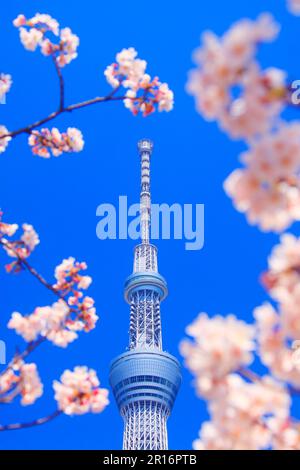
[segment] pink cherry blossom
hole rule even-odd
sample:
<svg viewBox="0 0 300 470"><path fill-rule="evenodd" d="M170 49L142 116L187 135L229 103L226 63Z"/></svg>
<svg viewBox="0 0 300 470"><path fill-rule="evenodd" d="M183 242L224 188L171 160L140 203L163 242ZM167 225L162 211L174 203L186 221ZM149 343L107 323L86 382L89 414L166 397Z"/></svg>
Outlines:
<svg viewBox="0 0 300 470"><path fill-rule="evenodd" d="M15 396L20 395L21 397L21 404L26 405L32 405L43 393L43 387L38 373L36 364L32 363L27 364L20 360L12 363L9 367L0 377L0 402L4 401L8 402L12 401Z"/></svg>
<svg viewBox="0 0 300 470"><path fill-rule="evenodd" d="M9 91L12 85L12 79L11 75L1 73L0 76L0 99L2 99Z"/></svg>
<svg viewBox="0 0 300 470"><path fill-rule="evenodd" d="M59 23L48 14L37 14L28 20L24 15L19 15L13 22L14 26L20 28L20 38L22 43L27 50L35 51L39 45L43 55L47 56L52 55L55 59L58 66L63 67L68 64L77 57L77 50L79 43L79 39L77 35L73 34L70 28L59 29ZM46 35L51 32L54 36L58 37L58 41L55 43Z"/></svg>
<svg viewBox="0 0 300 470"><path fill-rule="evenodd" d="M295 366L300 370L300 340L297 340L293 342L292 347L293 352L292 355L292 361Z"/></svg>
<svg viewBox="0 0 300 470"><path fill-rule="evenodd" d="M60 33L60 43L57 45L53 44L48 38L44 39L41 44L41 52L46 56L53 55L57 55L56 59L57 63L61 68L68 64L77 57L77 49L79 45L79 39L77 35L73 34L70 28L63 28Z"/></svg>
<svg viewBox="0 0 300 470"><path fill-rule="evenodd" d="M133 48L124 49L116 55L116 62L107 67L104 74L109 84L115 89L121 86L126 89L124 104L135 116L140 112L145 116L154 112L157 106L158 111L169 111L173 109L174 99L173 93L166 83L161 83L157 77L151 78L146 71L147 62L137 58L137 51Z"/></svg>
<svg viewBox="0 0 300 470"><path fill-rule="evenodd" d="M181 353L185 359L185 363L188 368L195 376L197 390L203 396L208 397L212 397L216 391L217 385L223 381L227 374L251 363L253 359L254 341L254 328L232 315L226 317L216 316L210 319L205 313L201 313L193 323L187 327L187 334L193 338L193 342L185 339L181 344L180 349Z"/></svg>
<svg viewBox="0 0 300 470"><path fill-rule="evenodd" d="M280 380L288 382L296 387L300 387L300 376L299 371L293 360L293 352L287 344L289 338L282 325L282 319L279 313L268 303L266 303L254 310L254 314L257 324L257 339L259 347L259 353L262 363L268 367L274 377Z"/></svg>
<svg viewBox="0 0 300 470"><path fill-rule="evenodd" d="M65 300L60 299L51 306L37 307L31 315L24 316L18 312L14 312L8 324L8 328L13 329L28 342L35 341L41 336L46 338L57 346L65 348L78 337L77 331L83 331L88 332L95 328L96 323L98 319L94 305L94 300L89 297L85 297L82 301L76 300L76 302L69 307ZM72 307L75 305L76 309Z"/></svg>
<svg viewBox="0 0 300 470"><path fill-rule="evenodd" d="M75 128L68 128L65 133L61 133L56 127L51 130L45 128L40 131L32 131L28 141L32 149L33 154L45 158L50 158L51 154L56 157L60 155L64 152L70 153L73 152L80 152L84 146L84 140L81 131Z"/></svg>
<svg viewBox="0 0 300 470"><path fill-rule="evenodd" d="M6 149L8 144L11 139L11 137L10 136L4 137L1 136L5 136L10 133L9 132L7 128L5 126L1 125L0 126L0 153L3 153Z"/></svg>
<svg viewBox="0 0 300 470"><path fill-rule="evenodd" d="M18 225L16 224L9 224L2 221L3 213L0 209L0 238L2 238L4 234L4 236L8 236L10 237L14 235L18 229Z"/></svg>
<svg viewBox="0 0 300 470"><path fill-rule="evenodd" d="M37 29L36 28L32 28L28 30L22 27L20 29L20 38L21 42L25 49L29 50L30 51L35 51L37 48L39 44L40 46L43 37L43 33Z"/></svg>
<svg viewBox="0 0 300 470"><path fill-rule="evenodd" d="M87 264L84 262L80 262L76 261L74 257L70 257L63 260L62 263L55 268L55 277L57 281L53 287L59 290L63 293L68 292L75 286L79 289L87 289L92 281L91 276L82 275L81 272L87 269Z"/></svg>
<svg viewBox="0 0 300 470"><path fill-rule="evenodd" d="M68 415L81 415L89 412L98 413L103 411L108 404L108 390L100 387L100 383L94 370L84 367L76 366L73 371L67 369L62 375L60 381L54 381L53 386L55 393L55 399L57 400L59 409Z"/></svg>
<svg viewBox="0 0 300 470"><path fill-rule="evenodd" d="M227 193L233 200L235 207L241 212L246 213L249 224L257 224L264 231L281 231L285 229L295 220L300 220L300 180L298 176L300 168L300 126L297 122L292 124L281 125L277 131L266 135L258 141L254 142L251 148L241 156L241 161L245 164L244 168L235 170L227 179L224 186Z"/></svg>
<svg viewBox="0 0 300 470"><path fill-rule="evenodd" d="M276 36L279 28L270 15L264 14L255 21L244 19L235 24L220 38L210 32L203 33L203 45L194 52L194 59L197 65L197 69L191 71L187 85L188 92L195 97L196 109L208 120L217 120L221 128L234 138L243 138L250 139L265 132L271 128L275 120L283 108L286 95L285 74L277 69L269 69L262 72L255 60L255 54L259 43L273 40Z"/></svg>
<svg viewBox="0 0 300 470"><path fill-rule="evenodd" d="M32 363L28 364L21 365L20 372L20 384L19 382L21 397L22 395L21 403L24 405L28 405L33 404L36 400L38 398L43 394L43 386L40 380L36 364Z"/></svg>
<svg viewBox="0 0 300 470"><path fill-rule="evenodd" d="M13 240L6 240L5 235L10 237L14 235L18 228L18 224L10 224L4 223L1 219L3 214L0 210L0 236L3 247L9 257L16 258L18 259L7 265L6 266L6 270L9 272L17 272L22 269L22 265L21 260L29 257L39 243L40 241L38 235L32 225L26 223L22 225L23 232L20 238Z"/></svg>
<svg viewBox="0 0 300 470"><path fill-rule="evenodd" d="M289 11L295 15L299 16L300 14L300 0L287 0L287 3Z"/></svg>
<svg viewBox="0 0 300 470"><path fill-rule="evenodd" d="M280 243L274 247L268 259L268 271L262 275L262 280L264 285L272 297L278 301L283 303L291 299L295 290L300 288L300 239L291 234L285 233L280 238Z"/></svg>
<svg viewBox="0 0 300 470"><path fill-rule="evenodd" d="M254 450L270 448L273 444L274 432L272 428L276 419L277 428L283 429L288 421L289 417L290 399L289 395L284 387L268 376L264 377L258 383L246 383L239 375L232 374L227 377L222 385L218 390L218 395L209 405L209 410L212 420L204 423L201 428L198 439L193 444L194 449L203 450Z"/></svg>

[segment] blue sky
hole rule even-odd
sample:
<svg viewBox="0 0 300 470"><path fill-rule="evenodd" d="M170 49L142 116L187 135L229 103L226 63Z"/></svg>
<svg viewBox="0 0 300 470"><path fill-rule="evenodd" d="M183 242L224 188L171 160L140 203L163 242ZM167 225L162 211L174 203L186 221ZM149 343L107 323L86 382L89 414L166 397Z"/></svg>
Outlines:
<svg viewBox="0 0 300 470"><path fill-rule="evenodd" d="M152 188L153 202L205 204L205 245L202 251L185 251L183 241L158 241L160 272L167 278L170 294L162 306L163 338L165 349L180 358L177 345L183 337L185 328L201 310L212 315L233 313L250 322L253 308L268 298L258 281L258 276L266 267L266 257L278 239L277 235L260 233L257 228L248 226L243 215L236 212L222 189L223 180L237 165L237 156L244 148L244 143L231 141L213 124L208 124L195 112L193 100L184 90L187 72L192 66L191 55L203 30L210 29L221 35L233 22L242 17L255 18L261 11L271 11L282 24L281 37L273 44L263 46L259 56L264 66L277 66L289 71L291 79L299 78L298 43L300 20L287 12L284 0L254 0L250 3L233 1L201 2L194 0L185 3L165 1L158 5L134 1L109 3L90 0L84 2L15 0L2 9L0 21L0 72L11 73L15 82L4 106L0 106L0 123L13 130L41 117L56 109L58 98L58 83L50 60L38 54L25 51L19 42L17 30L11 24L19 12L31 17L36 12L48 13L80 36L79 58L64 69L67 102L71 103L107 93L109 89L102 74L105 68L123 47L135 46L141 58L148 60L149 72L168 82L175 93L175 107L173 113L155 114L145 119L132 116L122 103L105 103L59 118L55 123L62 131L70 125L82 129L86 144L83 152L46 160L32 156L25 136L15 139L0 157L0 201L8 222L32 223L40 235L41 243L31 258L32 264L50 280L55 266L65 257L72 256L87 262L94 281L89 292L95 298L100 321L93 332L82 336L65 350L45 344L30 357L38 363L46 394L34 405L25 409L16 405L1 408L1 422L28 421L56 408L50 383L66 369L82 363L96 369L103 385L108 386L109 362L127 346L129 310L123 299L123 285L132 268L133 240L99 241L96 236L96 207L103 202L117 204L119 195L127 195L130 203L137 202L139 189L139 163L135 142L142 137L149 137L156 143L152 161ZM71 418L64 416L42 427L1 434L1 449L119 449L122 444L122 423L112 396L111 404L102 414ZM16 346L23 347L22 339L5 328L12 311L29 313L36 307L52 302L54 298L26 274L10 276L0 269L1 298L0 337L6 341L8 357L14 352ZM189 449L203 420L207 419L206 405L195 396L191 375L183 369L183 383L169 423L169 442L172 449ZM298 114L288 111L287 118L297 118ZM6 258L1 254L1 265L5 264Z"/></svg>

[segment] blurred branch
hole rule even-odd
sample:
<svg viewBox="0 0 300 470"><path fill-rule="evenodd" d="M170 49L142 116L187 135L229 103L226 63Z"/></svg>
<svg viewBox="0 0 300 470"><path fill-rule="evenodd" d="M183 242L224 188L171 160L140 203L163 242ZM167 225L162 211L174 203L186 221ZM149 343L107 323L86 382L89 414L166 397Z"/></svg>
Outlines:
<svg viewBox="0 0 300 470"><path fill-rule="evenodd" d="M53 413L45 417L34 420L30 422L24 423L17 423L5 425L0 425L0 432L3 431L15 430L28 428L44 424L54 419L60 415L62 414L62 410L55 410Z"/></svg>

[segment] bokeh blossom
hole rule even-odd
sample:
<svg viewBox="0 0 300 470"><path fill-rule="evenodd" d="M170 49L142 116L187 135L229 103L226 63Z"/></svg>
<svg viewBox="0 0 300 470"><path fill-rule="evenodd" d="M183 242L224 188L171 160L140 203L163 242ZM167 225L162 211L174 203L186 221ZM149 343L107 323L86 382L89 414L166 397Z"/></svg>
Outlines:
<svg viewBox="0 0 300 470"><path fill-rule="evenodd" d="M45 128L38 131L36 130L31 132L28 142L32 149L33 154L45 158L50 158L51 154L56 157L61 155L64 152L70 153L73 152L80 152L84 146L84 140L81 131L75 128L68 128L65 133L61 133L56 127L51 130Z"/></svg>
<svg viewBox="0 0 300 470"><path fill-rule="evenodd" d="M94 370L84 367L76 366L73 371L67 369L62 375L60 381L54 381L53 386L55 393L55 399L57 400L59 409L68 415L81 415L88 412L97 413L101 413L108 404L108 390L100 387L100 383Z"/></svg>
<svg viewBox="0 0 300 470"><path fill-rule="evenodd" d="M257 47L260 43L272 41L276 38L279 28L270 14L263 14L255 21L244 19L235 24L220 38L210 31L203 34L203 45L194 52L194 59L197 65L197 69L191 71L187 86L188 92L194 96L197 110L208 120L216 120L220 126L224 130L233 138L240 138L251 139L268 131L272 126L282 109L286 95L285 73L277 68L262 70L255 59Z"/></svg>
<svg viewBox="0 0 300 470"><path fill-rule="evenodd" d="M43 55L54 57L58 66L63 67L68 64L77 57L77 50L79 43L79 39L77 35L73 34L70 28L59 29L59 23L49 15L37 13L34 17L28 19L22 14L17 17L13 22L14 26L19 28L20 32L20 39L26 50L35 51L39 45ZM55 42L51 41L52 37L55 38Z"/></svg>
<svg viewBox="0 0 300 470"><path fill-rule="evenodd" d="M216 316L210 319L205 313L201 313L192 324L188 326L186 330L187 334L193 338L193 341L187 340L182 341L180 347L181 353L185 359L185 364L195 377L195 384L198 391L202 396L209 397L214 396L218 385L222 383L227 374L251 363L253 359L253 352L255 348L254 339L255 332L253 327L238 319L232 315L226 317Z"/></svg>
<svg viewBox="0 0 300 470"><path fill-rule="evenodd" d="M293 360L293 352L289 344L290 336L283 326L281 312L277 312L273 306L269 303L265 303L254 310L254 315L256 322L258 332L257 334L258 350L261 362L268 367L273 376L278 379L289 383L297 388L300 388L300 377L299 370L296 366Z"/></svg>
<svg viewBox="0 0 300 470"><path fill-rule="evenodd" d="M253 143L250 149L241 155L241 160L246 167L235 170L225 181L225 190L232 199L237 210L246 214L249 223L258 225L261 230L280 232L290 226L293 221L300 220L300 126L299 122L289 124L282 124L277 131L266 135L258 141Z"/></svg>
<svg viewBox="0 0 300 470"><path fill-rule="evenodd" d="M8 92L10 90L12 83L12 79L11 75L7 74L0 73L0 100L2 100Z"/></svg>
<svg viewBox="0 0 300 470"><path fill-rule="evenodd" d="M300 16L300 0L287 0L287 3L289 11L295 15Z"/></svg>
<svg viewBox="0 0 300 470"><path fill-rule="evenodd" d="M300 240L292 234L283 234L280 239L280 243L274 247L268 259L268 269L262 276L262 281L270 296L277 304L276 308L268 302L255 309L254 314L257 324L257 337L261 361L266 365L275 377L291 384L296 388L300 388L300 373L299 364L296 359L300 356L297 347L300 337L300 317L299 313L300 297Z"/></svg>
<svg viewBox="0 0 300 470"><path fill-rule="evenodd" d="M137 51L133 48L124 49L116 55L116 62L107 67L104 74L109 84L115 89L121 86L126 90L126 98L124 102L125 107L129 109L136 116L140 111L145 117L155 111L156 107L160 111L169 111L173 109L174 97L173 93L169 88L167 83L161 83L157 77L151 78L146 71L147 61L137 58Z"/></svg>
<svg viewBox="0 0 300 470"><path fill-rule="evenodd" d="M218 390L217 397L209 403L209 408L211 420L203 424L199 433L199 439L195 440L193 444L194 449L203 450L249 450L268 449L273 443L273 430L276 426L276 435L281 435L277 432L288 428L289 422L290 396L284 387L268 376L262 378L259 383L248 383L236 374L230 374Z"/></svg>
<svg viewBox="0 0 300 470"><path fill-rule="evenodd" d="M292 234L285 233L280 238L280 243L274 247L268 259L268 270L262 275L262 282L269 293L276 301L284 303L291 296L297 291L300 286L300 239Z"/></svg>

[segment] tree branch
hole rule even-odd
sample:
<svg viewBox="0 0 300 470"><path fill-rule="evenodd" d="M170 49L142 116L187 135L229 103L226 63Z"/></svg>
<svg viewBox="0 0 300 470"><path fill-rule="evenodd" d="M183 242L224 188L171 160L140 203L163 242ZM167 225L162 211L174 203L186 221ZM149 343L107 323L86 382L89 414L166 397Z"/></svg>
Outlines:
<svg viewBox="0 0 300 470"><path fill-rule="evenodd" d="M133 99L136 101L141 101L145 98L141 97L132 98L125 96L114 96L119 87L118 87L113 90L113 92L103 97L96 97L92 99L70 105L62 108L60 107L57 111L53 112L47 116L25 127L16 130L0 136L0 140L9 137L14 138L19 135L25 133L30 135L31 131L46 123L50 122L60 115L66 113L74 111L83 108L96 104L104 102L115 101L122 101L126 99ZM60 98L60 103L62 102L62 98Z"/></svg>
<svg viewBox="0 0 300 470"><path fill-rule="evenodd" d="M60 92L59 106L58 110L61 111L64 109L64 99L65 95L64 86L64 81L61 69L58 64L56 58L55 54L53 52L52 57L57 74L58 75Z"/></svg>
<svg viewBox="0 0 300 470"><path fill-rule="evenodd" d="M45 417L34 420L30 422L24 423L17 423L5 425L0 425L0 432L2 431L6 431L22 429L28 428L44 424L54 419L60 415L62 414L62 410L55 410L53 413Z"/></svg>
<svg viewBox="0 0 300 470"><path fill-rule="evenodd" d="M45 287L57 296L57 297L65 302L71 312L73 311L69 306L64 296L54 287L49 283L38 273L36 269L32 267L26 259L20 256L17 250L8 242L0 238L0 245L9 248L16 256L20 264L34 277ZM6 368L0 373L0 377L4 375L8 370L12 369L14 364L18 361L24 359L32 352L41 344L46 340L46 336L42 336L34 341L30 342L23 352L15 354L15 355Z"/></svg>
<svg viewBox="0 0 300 470"><path fill-rule="evenodd" d="M62 300L66 302L65 297L61 295L60 291L58 290L49 283L38 273L36 269L32 267L26 259L20 256L17 250L15 250L12 244L2 239L0 239L0 245L6 247L13 252L18 260L18 261L22 267L29 271L31 275L35 277L41 284L53 293Z"/></svg>

